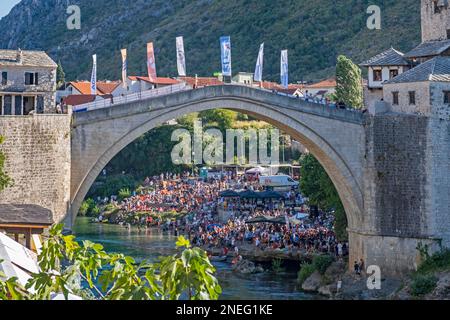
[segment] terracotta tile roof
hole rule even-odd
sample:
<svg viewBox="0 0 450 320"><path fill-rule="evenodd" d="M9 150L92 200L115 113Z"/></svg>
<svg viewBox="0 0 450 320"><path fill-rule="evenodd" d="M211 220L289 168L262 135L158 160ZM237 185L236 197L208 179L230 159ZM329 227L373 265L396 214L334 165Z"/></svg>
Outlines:
<svg viewBox="0 0 450 320"><path fill-rule="evenodd" d="M97 90L101 92L103 94L112 94L115 89L123 82L119 81L116 81L114 82L97 82Z"/></svg>
<svg viewBox="0 0 450 320"><path fill-rule="evenodd" d="M294 88L290 88L286 89L284 88L282 89L277 89L278 92L284 93L290 95L294 95L297 91L299 89Z"/></svg>
<svg viewBox="0 0 450 320"><path fill-rule="evenodd" d="M197 77L197 83L198 87L213 86L223 85L223 82L214 77ZM190 86L194 86L196 82L196 78L194 77L179 77L178 79L185 82Z"/></svg>
<svg viewBox="0 0 450 320"><path fill-rule="evenodd" d="M332 78L331 78L320 82L305 86L306 89L321 88L335 88L336 86L336 79Z"/></svg>
<svg viewBox="0 0 450 320"><path fill-rule="evenodd" d="M68 105L75 106L84 104L89 103L95 101L95 100L97 96L88 94L90 95L80 94L82 95L70 95L64 98L63 98L62 102L64 105Z"/></svg>
<svg viewBox="0 0 450 320"><path fill-rule="evenodd" d="M57 64L43 51L34 51L22 50L22 59L19 59L19 50L0 50L0 66L22 66L39 67L43 67L56 68Z"/></svg>
<svg viewBox="0 0 450 320"><path fill-rule="evenodd" d="M157 77L157 79L153 81L150 80L149 77L137 76L129 76L128 78L133 81L144 81L152 84L167 85L172 85L180 83L178 82L180 81L171 78L165 77Z"/></svg>
<svg viewBox="0 0 450 320"><path fill-rule="evenodd" d="M262 81L262 88L270 90L274 90L283 89L283 88L280 84L273 82L266 81ZM259 87L261 87L261 82L255 82L255 86L256 85Z"/></svg>
<svg viewBox="0 0 450 320"><path fill-rule="evenodd" d="M112 94L112 92L122 83L119 81L115 81L111 82L99 81L101 82L97 82L97 95L105 95ZM90 82L86 81L73 81L75 82L70 82L69 85L71 85L83 95L90 95L91 93Z"/></svg>

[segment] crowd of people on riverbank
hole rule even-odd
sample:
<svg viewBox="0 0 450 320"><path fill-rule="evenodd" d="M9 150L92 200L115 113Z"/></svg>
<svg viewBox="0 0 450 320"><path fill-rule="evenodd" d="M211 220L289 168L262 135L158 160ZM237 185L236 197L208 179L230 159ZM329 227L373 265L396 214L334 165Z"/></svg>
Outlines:
<svg viewBox="0 0 450 320"><path fill-rule="evenodd" d="M291 190L281 193L280 199L245 199L220 197L224 190L261 190L257 179L249 179L231 174L225 174L219 179L210 179L206 181L197 177L189 177L189 174L175 175L167 174L145 179L143 191L123 200L118 206L127 215L140 214L137 224L147 227L155 225L178 234L183 233L188 236L193 244L208 249L222 249L225 256L231 250L238 256L240 248L256 248L263 251L276 250L283 250L288 252L299 251L306 253L329 253L342 257L348 253L348 244L338 242L333 231L333 215L322 212L310 214L309 209L303 202L303 198L298 190ZM183 213L175 219L168 218L164 221L156 217L168 211ZM224 221L219 219L219 210L225 209L234 213ZM249 222L259 217L270 218L280 218L275 222Z"/></svg>

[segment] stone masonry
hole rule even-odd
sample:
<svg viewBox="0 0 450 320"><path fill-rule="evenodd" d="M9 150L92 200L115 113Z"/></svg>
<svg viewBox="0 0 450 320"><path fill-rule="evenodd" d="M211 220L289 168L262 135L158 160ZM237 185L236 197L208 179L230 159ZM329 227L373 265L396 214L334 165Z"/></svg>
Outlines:
<svg viewBox="0 0 450 320"><path fill-rule="evenodd" d="M0 193L0 203L21 204L37 204L53 211L55 221L61 221L67 213L70 199L70 171L71 165L70 142L70 131L71 115L35 115L33 116L16 116L0 117L0 135L5 136L5 142L0 148L6 155L6 172L14 181L14 185Z"/></svg>
<svg viewBox="0 0 450 320"><path fill-rule="evenodd" d="M421 10L422 32L422 41L443 40L448 38L450 27L450 5L448 0L421 0Z"/></svg>

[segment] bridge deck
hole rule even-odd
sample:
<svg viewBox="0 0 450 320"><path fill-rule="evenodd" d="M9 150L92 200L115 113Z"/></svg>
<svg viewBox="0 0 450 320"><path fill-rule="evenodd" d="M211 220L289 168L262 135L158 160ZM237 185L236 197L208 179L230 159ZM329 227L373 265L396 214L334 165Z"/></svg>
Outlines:
<svg viewBox="0 0 450 320"><path fill-rule="evenodd" d="M144 97L139 100L134 99L131 101L122 102L103 108L95 108L81 112L74 113L74 117L73 126L125 116L132 114L146 113L166 108L176 107L201 102L224 100L237 100L248 101L253 103L291 109L314 115L357 124L363 124L367 115L358 110L348 109L340 109L322 104L303 100L304 99L282 95L269 91L250 87L234 85L225 85L221 86L211 86L199 89L171 91L166 94L156 96Z"/></svg>

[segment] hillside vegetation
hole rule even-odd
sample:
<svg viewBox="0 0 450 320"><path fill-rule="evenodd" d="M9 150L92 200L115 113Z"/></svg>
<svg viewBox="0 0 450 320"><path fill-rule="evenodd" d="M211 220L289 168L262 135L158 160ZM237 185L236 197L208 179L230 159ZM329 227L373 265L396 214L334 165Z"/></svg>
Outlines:
<svg viewBox="0 0 450 320"><path fill-rule="evenodd" d="M405 51L410 49L420 42L420 9L418 0L277 0L170 0L95 0L22 0L9 15L0 20L0 48L45 49L54 59L62 62L68 79L86 79L90 77L91 55L97 52L99 59L99 78L120 79L120 49L125 46L129 51L129 74L146 74L145 45L147 41L155 41L158 73L162 75L176 76L175 36L184 35L188 74L210 75L220 69L220 55L219 36L230 35L232 40L233 71L253 71L260 42L265 42L266 50L264 79L279 81L279 68L280 50L289 49L290 81L318 79L333 75L337 56L342 53L359 62L392 46ZM81 30L68 30L66 26L66 9L68 3L80 5L81 13ZM382 12L382 30L369 30L366 26L368 5L380 5Z"/></svg>

